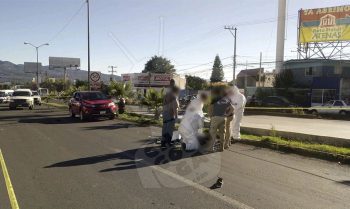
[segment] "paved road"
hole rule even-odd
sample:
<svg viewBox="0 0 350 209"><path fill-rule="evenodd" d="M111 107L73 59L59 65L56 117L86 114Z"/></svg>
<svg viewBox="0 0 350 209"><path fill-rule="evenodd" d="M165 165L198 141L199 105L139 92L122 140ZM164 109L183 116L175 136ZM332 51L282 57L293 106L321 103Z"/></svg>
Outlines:
<svg viewBox="0 0 350 209"><path fill-rule="evenodd" d="M350 167L315 159L306 158L291 154L281 153L249 146L236 144L228 151L200 156L173 150L169 152L161 152L153 143L153 138L159 135L159 127L140 127L121 121L104 121L80 122L76 119L68 118L65 111L41 109L32 111L23 110L11 111L0 107L0 147L3 153L20 207L25 209L58 208L62 209L131 208L252 208L273 209L284 208L338 208L350 208ZM9 199L5 190L4 177L0 175L0 209L10 209ZM207 189L216 181L218 175L224 178L224 187L215 191Z"/></svg>

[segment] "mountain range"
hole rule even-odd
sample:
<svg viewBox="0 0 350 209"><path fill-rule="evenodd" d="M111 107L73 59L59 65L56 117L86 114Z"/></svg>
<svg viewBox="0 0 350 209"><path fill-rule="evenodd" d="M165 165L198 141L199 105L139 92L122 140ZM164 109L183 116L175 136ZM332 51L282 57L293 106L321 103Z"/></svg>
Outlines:
<svg viewBox="0 0 350 209"><path fill-rule="evenodd" d="M17 84L21 84L32 81L36 76L34 73L24 73L24 64L15 64L11 62L7 61L0 61L0 83L7 82L15 83ZM64 75L64 69L49 69L49 66L42 66L42 74L41 72L42 79L48 78L63 79ZM67 69L67 79L71 81L78 80L87 80L87 71L83 70ZM101 80L106 83L110 81L111 75L101 73ZM115 80L121 80L121 76L117 76L113 75Z"/></svg>

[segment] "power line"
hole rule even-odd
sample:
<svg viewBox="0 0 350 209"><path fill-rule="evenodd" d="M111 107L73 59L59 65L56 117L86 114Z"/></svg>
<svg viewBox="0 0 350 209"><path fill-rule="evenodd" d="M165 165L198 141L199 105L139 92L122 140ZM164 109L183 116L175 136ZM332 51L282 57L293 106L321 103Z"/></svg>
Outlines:
<svg viewBox="0 0 350 209"><path fill-rule="evenodd" d="M85 1L84 1L79 8L68 20L58 32L53 36L52 37L48 42L50 43L58 37L71 23L74 19L80 12L83 8L85 4Z"/></svg>

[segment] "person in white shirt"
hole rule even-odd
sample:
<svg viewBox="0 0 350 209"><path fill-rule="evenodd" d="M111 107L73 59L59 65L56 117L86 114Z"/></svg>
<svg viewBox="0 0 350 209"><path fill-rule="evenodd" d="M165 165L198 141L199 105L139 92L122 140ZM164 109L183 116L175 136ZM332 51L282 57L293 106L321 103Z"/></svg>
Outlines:
<svg viewBox="0 0 350 209"><path fill-rule="evenodd" d="M233 140L238 140L242 137L240 135L240 131L241 121L243 116L246 103L246 98L243 94L239 92L239 89L235 86L228 91L228 96L230 100L234 110L233 111L233 119L231 123L231 138L235 139Z"/></svg>

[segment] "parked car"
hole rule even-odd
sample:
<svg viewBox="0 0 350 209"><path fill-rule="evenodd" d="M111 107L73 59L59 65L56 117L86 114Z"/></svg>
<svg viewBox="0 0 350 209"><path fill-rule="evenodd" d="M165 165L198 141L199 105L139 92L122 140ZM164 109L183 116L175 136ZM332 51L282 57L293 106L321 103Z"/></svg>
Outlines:
<svg viewBox="0 0 350 209"><path fill-rule="evenodd" d="M347 105L345 101L341 100L331 100L320 106L314 106L308 109L308 110L310 113L315 115L320 114L335 114L346 115L350 113L350 110L346 108L350 108L350 106Z"/></svg>
<svg viewBox="0 0 350 209"><path fill-rule="evenodd" d="M28 107L29 109L33 109L34 107L34 100L32 92L30 89L16 89L10 98L9 108L12 110L17 108L18 107Z"/></svg>
<svg viewBox="0 0 350 209"><path fill-rule="evenodd" d="M117 107L111 99L101 92L95 91L87 92L89 91L82 91L78 92L75 92L70 100L68 105L71 117L76 117L74 116L79 115L80 120L85 120L89 118L96 117L106 117L110 119L115 119L117 112Z"/></svg>
<svg viewBox="0 0 350 209"><path fill-rule="evenodd" d="M264 98L261 103L262 106L265 107L295 107L298 105L294 105L296 104L290 102L289 100L284 97L276 96L270 96L265 98Z"/></svg>
<svg viewBox="0 0 350 209"><path fill-rule="evenodd" d="M41 100L42 102L41 97L37 91L32 91L33 96L34 100L34 104L37 105L41 106L39 105L41 105Z"/></svg>
<svg viewBox="0 0 350 209"><path fill-rule="evenodd" d="M11 97L14 91L12 90L0 90L0 103L8 103L10 101L10 97Z"/></svg>

